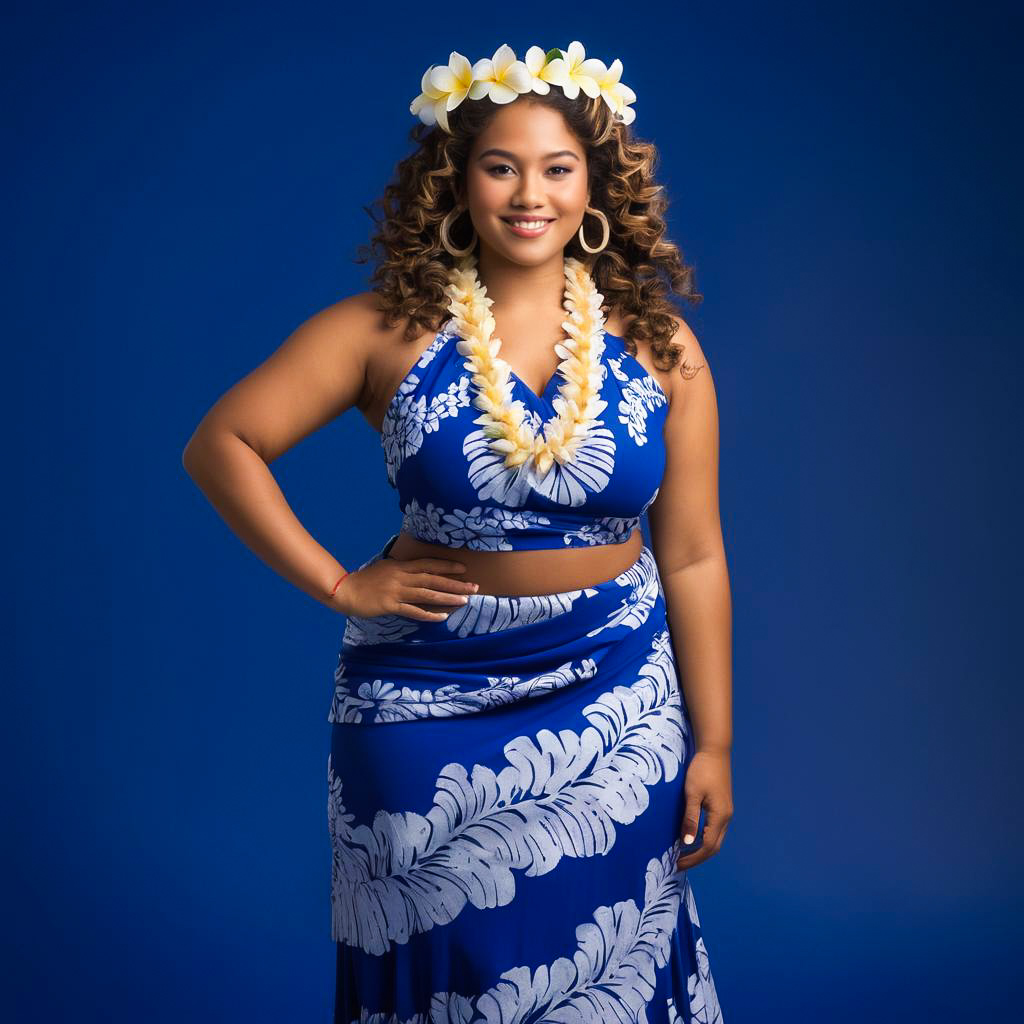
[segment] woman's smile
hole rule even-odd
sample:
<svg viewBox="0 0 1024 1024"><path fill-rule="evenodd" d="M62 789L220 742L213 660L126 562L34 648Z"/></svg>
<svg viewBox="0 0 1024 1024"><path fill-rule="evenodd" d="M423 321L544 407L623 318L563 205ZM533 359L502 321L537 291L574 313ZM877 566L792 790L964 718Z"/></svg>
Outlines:
<svg viewBox="0 0 1024 1024"><path fill-rule="evenodd" d="M509 227L511 232L521 237L533 238L541 235L546 232L553 220L549 218L503 218L503 222Z"/></svg>

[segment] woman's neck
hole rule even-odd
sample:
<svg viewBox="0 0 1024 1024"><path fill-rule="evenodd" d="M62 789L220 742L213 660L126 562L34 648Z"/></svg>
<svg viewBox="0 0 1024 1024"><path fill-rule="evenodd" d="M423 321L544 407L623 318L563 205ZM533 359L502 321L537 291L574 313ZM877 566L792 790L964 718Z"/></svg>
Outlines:
<svg viewBox="0 0 1024 1024"><path fill-rule="evenodd" d="M507 260L492 250L481 247L477 262L478 275L489 297L494 300L494 308L500 310L503 317L514 321L521 317L543 315L547 310L553 312L562 309L565 288L564 255L561 251L549 260L537 265L526 266Z"/></svg>

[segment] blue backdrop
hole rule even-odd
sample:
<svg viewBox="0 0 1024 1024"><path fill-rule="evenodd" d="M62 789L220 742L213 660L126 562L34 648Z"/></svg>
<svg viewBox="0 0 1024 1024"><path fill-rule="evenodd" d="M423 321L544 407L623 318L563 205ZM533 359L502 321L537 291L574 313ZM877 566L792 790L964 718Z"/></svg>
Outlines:
<svg viewBox="0 0 1024 1024"><path fill-rule="evenodd" d="M1010 1020L1020 953L1020 752L1019 589L1021 144L1012 59L1022 30L1019 6L868 3L690 4L343 9L339 4L40 4L4 19L4 316L8 577L2 600L14 665L5 682L6 1019L21 1021L327 1021L333 993L326 799L327 714L343 620L272 573L233 536L181 468L181 450L206 409L313 312L367 286L367 268L352 261L372 226L365 212L405 151L422 70L457 49L471 58L581 39L592 54L624 60L624 79L638 92L636 132L660 146L672 236L695 265L705 304L688 316L715 374L721 417L721 497L735 608L735 816L722 852L692 873L725 1021ZM400 522L374 431L353 410L273 464L287 499L311 532L349 568L368 558Z"/></svg>

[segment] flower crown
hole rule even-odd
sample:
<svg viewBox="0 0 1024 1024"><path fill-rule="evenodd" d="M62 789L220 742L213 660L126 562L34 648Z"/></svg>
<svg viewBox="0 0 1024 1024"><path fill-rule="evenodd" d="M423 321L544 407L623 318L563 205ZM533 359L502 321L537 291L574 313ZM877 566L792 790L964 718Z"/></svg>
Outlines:
<svg viewBox="0 0 1024 1024"><path fill-rule="evenodd" d="M590 98L603 97L617 120L628 126L635 118L635 111L627 105L635 101L637 95L621 81L622 63L617 57L609 67L597 58L587 58L582 43L574 40L565 51L555 48L546 52L537 46L531 46L522 60L518 60L513 50L503 43L491 58L482 58L472 65L462 54L452 50L447 66L431 65L422 75L421 92L410 104L410 111L429 127L437 123L449 134L448 114L467 98L474 100L486 97L499 104L509 103L520 95L532 92L547 94L552 86L559 86L569 100L577 98L581 90Z"/></svg>

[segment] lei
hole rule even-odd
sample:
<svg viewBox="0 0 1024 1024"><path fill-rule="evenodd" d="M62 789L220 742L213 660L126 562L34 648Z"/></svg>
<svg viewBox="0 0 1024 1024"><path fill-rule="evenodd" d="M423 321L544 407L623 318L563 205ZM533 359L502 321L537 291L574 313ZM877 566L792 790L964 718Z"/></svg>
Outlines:
<svg viewBox="0 0 1024 1024"><path fill-rule="evenodd" d="M456 351L465 356L464 366L470 371L475 392L473 404L482 414L476 419L493 450L503 455L505 467L513 469L532 459L542 479L556 460L563 465L571 461L608 404L601 399L604 317L600 306L603 299L584 263L573 257L564 258L566 286L563 304L569 317L561 323L568 336L554 346L562 360L557 369L563 380L552 403L556 414L543 424L543 433L538 435L525 420L524 402L512 399L511 367L500 355L501 339L494 337L495 321L490 311L492 301L478 277L475 258L471 254L449 271L449 281L445 291L449 298L449 310L458 339Z"/></svg>

